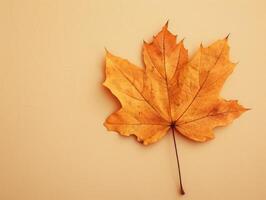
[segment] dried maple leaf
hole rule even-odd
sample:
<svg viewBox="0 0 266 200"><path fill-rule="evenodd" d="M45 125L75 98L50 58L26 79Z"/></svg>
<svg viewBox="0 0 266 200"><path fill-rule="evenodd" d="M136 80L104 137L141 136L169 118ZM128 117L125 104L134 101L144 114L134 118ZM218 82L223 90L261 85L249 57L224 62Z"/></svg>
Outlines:
<svg viewBox="0 0 266 200"><path fill-rule="evenodd" d="M108 130L116 131L125 136L135 135L139 141L146 145L157 141L167 133L170 128L175 129L175 131L195 141L203 142L213 138L213 128L226 125L236 118L247 109L238 104L235 100L225 100L219 96L220 91L226 79L232 72L235 66L229 59L229 49L227 38L218 41L205 48L201 45L199 49L188 63L188 54L183 45L183 40L176 44L176 37L169 32L166 24L150 44L144 42L143 49L143 56L146 69L142 69L123 59L115 56L108 52L106 56L106 78L104 85L117 97L121 104L121 109L109 116L105 123Z"/></svg>
<svg viewBox="0 0 266 200"><path fill-rule="evenodd" d="M171 128L173 136L177 161L181 194L185 194L183 189L175 137L175 132L180 134L194 141L203 142L213 138L213 128L220 126L225 126L243 113L247 109L238 104L236 100L226 100L220 97L219 94L226 79L232 72L235 66L229 59L229 48L227 38L218 41L205 48L201 45L199 49L189 62L188 59L188 54L183 45L183 40L176 44L176 37L167 30L167 23L163 28L154 38L150 44L144 42L143 49L143 57L145 65L144 69L138 67L124 59L115 56L108 52L106 55L106 79L103 84L117 97L121 104L121 109L115 112L108 117L105 124L108 130L115 131L125 136L135 135L138 141L146 145L156 142L166 134Z"/></svg>

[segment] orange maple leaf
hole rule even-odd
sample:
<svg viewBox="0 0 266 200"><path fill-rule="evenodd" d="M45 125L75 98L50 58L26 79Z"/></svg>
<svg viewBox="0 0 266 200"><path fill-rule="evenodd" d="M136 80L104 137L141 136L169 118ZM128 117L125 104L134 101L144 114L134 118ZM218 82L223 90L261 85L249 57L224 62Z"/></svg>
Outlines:
<svg viewBox="0 0 266 200"><path fill-rule="evenodd" d="M115 131L125 136L135 135L138 141L146 145L156 142L167 133L169 129L181 134L194 141L203 142L213 138L213 128L220 126L225 126L248 109L238 104L236 100L226 100L220 97L219 94L224 83L227 78L232 72L236 64L229 61L229 48L227 38L217 41L206 48L201 45L199 49L189 62L186 48L184 48L183 41L176 43L176 36L169 32L167 23L157 35L156 35L151 43L144 42L143 49L143 57L145 65L144 69L138 67L128 61L107 52L106 57L106 79L103 84L117 97L121 104L121 109L115 112L108 117L105 124L108 130Z"/></svg>
<svg viewBox="0 0 266 200"><path fill-rule="evenodd" d="M192 140L200 142L204 142L210 139L214 138L213 131L215 127L227 125L242 114L247 109L238 104L236 100L226 100L220 97L219 94L226 79L232 72L236 64L229 61L229 54L228 37L222 40L219 40L205 48L201 45L199 49L193 57L188 61L188 54L186 49L184 48L183 41L176 43L176 37L168 31L167 23L157 35L156 35L151 43L144 42L143 49L143 57L145 65L144 69L136 66L128 61L113 55L107 51L106 58L106 79L103 84L117 97L121 104L121 109L109 116L104 123L108 130L115 131L125 136L135 135L138 141L146 145L156 142L166 134L171 128L174 140L181 194L185 194L182 184L178 155L176 144L175 133L179 133Z"/></svg>

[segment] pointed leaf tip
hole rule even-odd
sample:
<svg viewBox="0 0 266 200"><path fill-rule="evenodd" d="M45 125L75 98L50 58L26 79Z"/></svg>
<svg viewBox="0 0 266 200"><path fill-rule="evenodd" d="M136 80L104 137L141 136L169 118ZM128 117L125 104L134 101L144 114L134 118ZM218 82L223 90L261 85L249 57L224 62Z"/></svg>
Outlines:
<svg viewBox="0 0 266 200"><path fill-rule="evenodd" d="M105 47L104 47L106 54L109 54L109 52L107 48Z"/></svg>
<svg viewBox="0 0 266 200"><path fill-rule="evenodd" d="M168 27L169 21L169 19L168 19L165 24L165 25L163 26Z"/></svg>
<svg viewBox="0 0 266 200"><path fill-rule="evenodd" d="M105 58L109 58L108 59L114 56L113 55L106 47L105 49L105 53L106 51Z"/></svg>
<svg viewBox="0 0 266 200"><path fill-rule="evenodd" d="M167 21L163 27L162 30L168 30L168 26L169 20L167 20Z"/></svg>
<svg viewBox="0 0 266 200"><path fill-rule="evenodd" d="M228 39L230 35L230 33L228 33L228 34L225 38L225 40L229 40Z"/></svg>

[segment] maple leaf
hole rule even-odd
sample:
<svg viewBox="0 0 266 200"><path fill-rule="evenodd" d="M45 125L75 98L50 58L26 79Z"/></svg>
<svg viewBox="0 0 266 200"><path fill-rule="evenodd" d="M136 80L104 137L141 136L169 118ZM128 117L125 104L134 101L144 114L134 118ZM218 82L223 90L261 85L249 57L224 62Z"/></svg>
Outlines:
<svg viewBox="0 0 266 200"><path fill-rule="evenodd" d="M138 141L146 145L156 142L166 134L170 129L194 141L203 142L213 138L213 128L220 126L225 126L243 113L247 109L242 106L235 100L226 100L220 97L219 94L224 83L227 78L232 72L236 64L229 61L229 53L228 38L222 39L215 42L206 48L201 45L195 55L188 62L188 53L183 44L183 40L176 44L176 36L168 31L167 23L158 34L153 39L151 43L144 42L143 49L143 57L145 65L144 69L138 67L126 60L107 52L106 57L106 79L103 84L117 97L121 104L121 109L109 116L104 123L108 130L115 131L125 136L135 135Z"/></svg>

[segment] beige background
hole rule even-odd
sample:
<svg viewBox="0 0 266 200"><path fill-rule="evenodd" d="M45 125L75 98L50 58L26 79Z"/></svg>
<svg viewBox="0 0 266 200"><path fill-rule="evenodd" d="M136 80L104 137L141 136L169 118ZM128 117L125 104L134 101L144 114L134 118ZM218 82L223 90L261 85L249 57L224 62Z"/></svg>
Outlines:
<svg viewBox="0 0 266 200"><path fill-rule="evenodd" d="M1 50L0 55L0 200L106 200L145 200L174 199L193 200L261 200L266 199L266 130L265 126L266 96L266 24L266 4L265 0L236 1L228 0L174 1L160 0L153 1L137 0L132 1L108 0L1 0L0 11L1 28L0 35ZM205 46L231 32L230 42L233 61L240 61L234 73L227 82L221 95L230 99L239 99L242 104L253 109L227 127L216 130L216 140L203 144L197 144L177 135L185 189L187 194L181 198L178 193L178 180L176 174L176 165L172 138L169 134L159 142L147 148L139 144L132 138L124 138L115 134L108 134L102 124L104 120L118 105L107 91L102 88L105 47L115 54L126 58L141 66L141 45L143 39L150 41L153 35L159 31L168 18L170 21L169 28L173 33L178 33L181 39L185 37L185 43L191 55L202 41Z"/></svg>

